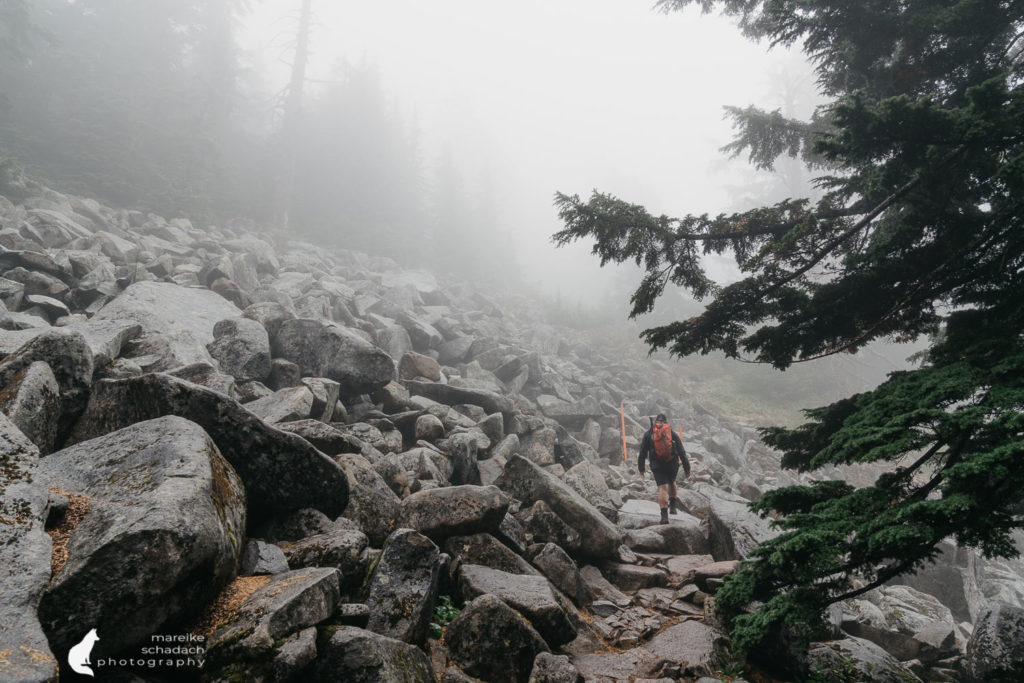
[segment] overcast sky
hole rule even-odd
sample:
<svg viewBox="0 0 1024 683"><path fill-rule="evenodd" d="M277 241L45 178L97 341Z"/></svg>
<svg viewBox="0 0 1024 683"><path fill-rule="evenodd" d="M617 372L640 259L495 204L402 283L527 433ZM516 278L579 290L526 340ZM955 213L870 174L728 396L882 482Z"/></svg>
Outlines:
<svg viewBox="0 0 1024 683"><path fill-rule="evenodd" d="M728 20L694 10L666 15L652 10L653 0L520 0L514 3L486 0L313 0L317 26L313 39L312 78L326 78L339 59L375 65L388 95L406 116L417 120L428 165L445 148L456 158L471 191L476 179L488 174L505 228L517 230L523 260L540 286L558 288L570 298L588 290L591 282L610 279L589 254L589 244L555 251L549 236L561 227L551 203L555 190L585 195L595 188L673 215L732 209L740 162L725 166L717 149L731 140L730 126L722 117L722 105L779 107L781 77L809 85L809 69L797 54L748 42ZM268 0L257 5L246 34L246 44L269 63L286 54L300 0ZM806 116L813 104L809 95L795 113Z"/></svg>

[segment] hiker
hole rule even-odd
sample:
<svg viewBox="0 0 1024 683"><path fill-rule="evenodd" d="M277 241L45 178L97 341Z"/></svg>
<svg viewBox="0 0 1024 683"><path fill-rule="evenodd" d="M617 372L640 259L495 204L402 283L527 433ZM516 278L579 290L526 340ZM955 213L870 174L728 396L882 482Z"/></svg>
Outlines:
<svg viewBox="0 0 1024 683"><path fill-rule="evenodd" d="M645 475L645 462L649 457L651 471L658 486L658 501L661 513L661 524L669 524L668 512L674 515L683 507L677 496L676 478L680 462L683 466L685 477L690 475L690 465L679 436L673 433L664 414L658 414L651 428L644 434L639 452L638 469L641 476Z"/></svg>

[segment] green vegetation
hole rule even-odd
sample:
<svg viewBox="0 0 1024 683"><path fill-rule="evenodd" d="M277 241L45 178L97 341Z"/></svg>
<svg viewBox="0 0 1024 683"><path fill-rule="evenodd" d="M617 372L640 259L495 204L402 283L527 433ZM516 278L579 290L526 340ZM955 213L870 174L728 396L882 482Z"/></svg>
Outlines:
<svg viewBox="0 0 1024 683"><path fill-rule="evenodd" d="M434 609L433 621L429 626L429 635L433 638L437 639L441 638L443 632L443 628L458 616L460 610L454 606L451 596L445 595L440 595Z"/></svg>
<svg viewBox="0 0 1024 683"><path fill-rule="evenodd" d="M731 215L654 216L642 207L596 191L587 200L559 193L555 202L566 228L553 237L559 245L588 238L602 263L636 261L647 273L631 299L631 318L647 313L670 284L709 301L704 312L643 331L648 346L679 356L714 353L778 368L860 350L872 340L906 341L930 337L921 368L893 374L878 387L805 412L807 423L793 428L765 428L764 441L783 452L782 466L805 472L830 464L881 463L890 470L865 489L834 481L771 491L752 507L761 514L778 513L781 536L762 544L716 596L738 648L753 655L819 636L823 607L865 592L936 557L936 544L949 536L990 556L1016 556L1010 534L1021 527L1024 496L1024 312L1018 296L1024 282L1024 2L985 0L839 3L828 0L662 0L658 6L669 12L694 4L735 17L746 36L780 45L800 44L815 65L820 91L832 100L803 122L753 108L729 110L738 136L725 150L767 170L782 156L796 157L816 172L820 199L794 198ZM745 277L729 286L717 286L703 270L701 256L708 252L732 254Z"/></svg>

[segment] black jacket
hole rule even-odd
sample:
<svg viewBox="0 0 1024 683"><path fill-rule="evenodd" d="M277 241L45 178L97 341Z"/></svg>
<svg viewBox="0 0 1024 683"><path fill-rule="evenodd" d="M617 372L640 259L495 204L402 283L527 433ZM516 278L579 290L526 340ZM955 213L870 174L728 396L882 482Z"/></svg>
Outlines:
<svg viewBox="0 0 1024 683"><path fill-rule="evenodd" d="M651 428L643 436L640 448L638 466L640 469L644 468L645 461L649 458L652 467L668 464L657 460L654 450L653 437L653 428ZM672 432L673 448L677 461L681 463L686 473L690 474L690 464L678 433Z"/></svg>

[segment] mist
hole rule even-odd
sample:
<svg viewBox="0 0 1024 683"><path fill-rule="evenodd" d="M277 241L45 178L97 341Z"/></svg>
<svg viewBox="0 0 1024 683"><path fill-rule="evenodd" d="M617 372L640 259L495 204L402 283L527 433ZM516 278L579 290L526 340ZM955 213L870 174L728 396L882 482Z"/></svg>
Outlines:
<svg viewBox="0 0 1024 683"><path fill-rule="evenodd" d="M723 106L757 102L769 108L784 106L783 84L800 84L793 115L808 115L816 102L808 66L798 54L745 41L729 21L695 12L661 14L647 3L618 0L573 0L517 3L514 9L466 0L447 0L426 4L404 0L390 3L313 3L316 20L310 65L314 92L349 69L372 69L392 110L416 128L427 192L447 154L470 202L492 202L491 224L472 227L492 234L479 258L494 259L489 246L511 242L520 280L544 294L589 306L633 283L632 269L620 275L600 270L585 244L554 250L549 238L560 226L551 204L554 191L585 194L596 188L672 215L737 209L752 178L744 161L727 162L718 148L731 140L730 124L723 118ZM242 42L262 66L273 66L278 56L286 60L296 19L279 2L261 6L245 23ZM733 275L728 262L719 262L713 270L725 280ZM270 81L285 82L281 63Z"/></svg>
<svg viewBox="0 0 1024 683"><path fill-rule="evenodd" d="M780 159L778 174L755 171L743 158L729 159L721 150L734 134L722 107L754 105L804 118L823 102L815 91L811 68L798 52L751 43L728 20L696 11L659 13L647 3L624 0L528 0L513 7L461 0L330 3L320 0L153 2L40 0L27 6L26 17L4 24L12 37L0 51L0 189L17 198L20 169L54 187L110 203L215 224L243 220L279 238L297 238L391 257L406 267L421 268L533 296L548 320L590 330L618 325L629 340L647 326L699 312L700 304L669 290L651 315L627 323L630 296L642 274L636 266L601 267L586 243L555 249L550 236L562 227L552 202L556 191L584 196L596 189L671 216L735 211L811 192L809 175L794 162ZM828 384L843 391L871 387L911 352L883 350L879 362L860 360L845 371L858 382ZM711 255L705 259L710 276L725 284L740 277L729 257ZM764 386L779 374L759 367L736 372ZM811 371L795 370L786 380L799 387ZM812 403L833 399L816 386ZM704 374L735 372L714 364Z"/></svg>

